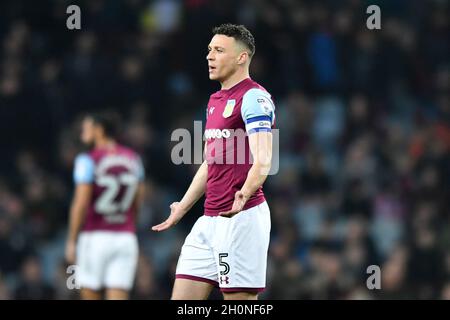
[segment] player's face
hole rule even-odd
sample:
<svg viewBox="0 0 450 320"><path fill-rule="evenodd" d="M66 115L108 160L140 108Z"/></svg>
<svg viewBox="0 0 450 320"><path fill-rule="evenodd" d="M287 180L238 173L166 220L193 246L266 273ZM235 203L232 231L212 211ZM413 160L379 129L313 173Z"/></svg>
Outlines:
<svg viewBox="0 0 450 320"><path fill-rule="evenodd" d="M214 35L208 47L208 53L207 57L208 62L209 78L212 80L222 81L230 77L237 70L239 65L238 63L239 57L241 53L240 48L233 37L229 37L224 35Z"/></svg>
<svg viewBox="0 0 450 320"><path fill-rule="evenodd" d="M92 119L88 117L83 120L82 124L81 133L81 141L85 144L89 145L93 144L95 135L95 125L93 119Z"/></svg>

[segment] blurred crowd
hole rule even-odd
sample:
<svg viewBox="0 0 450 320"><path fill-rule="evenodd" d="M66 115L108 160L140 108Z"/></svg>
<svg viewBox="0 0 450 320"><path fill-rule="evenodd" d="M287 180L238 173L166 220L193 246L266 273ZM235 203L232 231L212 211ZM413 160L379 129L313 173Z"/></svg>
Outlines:
<svg viewBox="0 0 450 320"><path fill-rule="evenodd" d="M0 299L78 299L78 291L68 289L71 273L63 259L69 207L74 188L72 179L73 161L80 148L78 137L80 118L85 111L111 109L120 112L124 123L120 141L136 149L143 157L146 169L146 198L138 220L138 234L141 248L133 299L169 299L180 248L193 223L203 213L201 200L173 230L156 234L149 229L168 215L170 203L181 198L197 168L193 165L174 165L171 161L171 132L178 127L193 130L193 120L203 121L209 95L220 88L208 80L206 56L212 26L227 22L244 24L255 34L256 54L251 65L251 76L270 91L276 103L277 126L280 130L280 171L267 179L264 190L273 216L266 291L260 297L266 299L450 299L450 67L449 2L444 0L341 1L293 0L260 1L178 0L95 0L85 1L41 0L38 5L25 1L0 1ZM381 7L381 30L368 30L366 7L375 3ZM72 3L81 7L81 30L68 30L66 9ZM370 265L380 266L381 289L370 290L366 287ZM216 290L211 299L221 299Z"/></svg>

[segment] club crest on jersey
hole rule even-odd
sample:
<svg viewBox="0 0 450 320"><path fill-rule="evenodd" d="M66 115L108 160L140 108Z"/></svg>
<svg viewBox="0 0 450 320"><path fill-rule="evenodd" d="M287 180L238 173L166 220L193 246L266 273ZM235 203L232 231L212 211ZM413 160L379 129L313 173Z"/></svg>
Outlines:
<svg viewBox="0 0 450 320"><path fill-rule="evenodd" d="M223 112L223 117L226 118L230 117L232 115L236 102L235 98L230 100L228 100Z"/></svg>

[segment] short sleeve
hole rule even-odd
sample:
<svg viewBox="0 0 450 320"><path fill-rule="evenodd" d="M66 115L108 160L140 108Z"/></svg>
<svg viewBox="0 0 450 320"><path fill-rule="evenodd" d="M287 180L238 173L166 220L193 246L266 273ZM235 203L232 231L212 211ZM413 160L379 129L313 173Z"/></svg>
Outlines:
<svg viewBox="0 0 450 320"><path fill-rule="evenodd" d="M275 107L269 93L259 88L254 88L247 91L243 98L241 109L242 118L245 124L247 133L250 134L255 132L266 131L270 132L275 120Z"/></svg>
<svg viewBox="0 0 450 320"><path fill-rule="evenodd" d="M74 181L76 184L87 183L92 183L94 180L94 166L95 168L94 162L91 157L87 154L81 154L76 157L75 161L74 172L73 177L74 175Z"/></svg>

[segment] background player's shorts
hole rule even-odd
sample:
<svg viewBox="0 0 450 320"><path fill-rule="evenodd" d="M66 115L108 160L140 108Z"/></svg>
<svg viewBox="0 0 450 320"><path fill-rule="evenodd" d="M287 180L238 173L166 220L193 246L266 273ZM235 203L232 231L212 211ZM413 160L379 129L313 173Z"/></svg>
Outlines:
<svg viewBox="0 0 450 320"><path fill-rule="evenodd" d="M184 244L177 264L176 277L206 282L220 286L222 292L230 292L245 291L258 292L264 290L266 282L266 276L267 256L271 230L270 212L267 202L243 211L231 218L208 216L201 216L194 225Z"/></svg>
<svg viewBox="0 0 450 320"><path fill-rule="evenodd" d="M77 245L77 265L76 276L77 284L84 288L88 288L94 290L98 290L104 288L111 288L129 290L132 288L136 271L138 256L138 245L136 235L132 233L126 232L94 231L81 233Z"/></svg>

